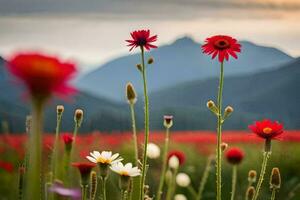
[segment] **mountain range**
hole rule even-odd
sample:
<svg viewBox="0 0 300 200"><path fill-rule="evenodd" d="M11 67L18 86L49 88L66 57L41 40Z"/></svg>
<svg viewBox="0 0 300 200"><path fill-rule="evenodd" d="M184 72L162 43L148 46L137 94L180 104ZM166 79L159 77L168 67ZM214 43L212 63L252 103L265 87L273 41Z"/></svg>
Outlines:
<svg viewBox="0 0 300 200"><path fill-rule="evenodd" d="M259 46L249 42L242 42L243 48L238 60L231 60L225 63L224 106L229 105L233 106L235 111L225 124L224 129L246 129L248 124L258 119L269 118L283 122L287 129L300 129L300 96L299 92L300 80L300 58L294 58L275 48ZM174 114L174 130L192 130L205 129L214 130L216 118L206 109L206 102L210 99L216 100L216 96L218 83L219 67L217 62L212 62L210 58L201 54L200 44L187 37L183 37L171 44L163 46L147 54L147 57L153 56L155 60L154 64L148 66L148 83L150 90L150 122L152 130L162 129L162 116L166 114ZM54 132L56 123L56 104L65 104L62 131L73 131L73 113L76 108L82 108L84 112L84 121L81 131L88 132L96 130L105 131L119 131L130 130L130 115L128 105L126 105L124 87L127 82L131 81L139 93L136 108L138 130L143 128L143 111L142 82L139 72L135 66L139 61L139 54L134 54L115 59L87 74L82 76L76 83L79 88L79 93L67 102L55 99L48 104L45 116L45 132ZM21 97L24 92L11 78L5 69L5 60L0 57L0 120L3 132L7 123L10 132L24 132L26 115L30 114L30 106L29 101Z"/></svg>
<svg viewBox="0 0 300 200"><path fill-rule="evenodd" d="M155 60L154 64L148 66L147 72L149 92L154 92L167 87L193 80L203 80L219 76L219 63L216 61L212 61L210 57L201 53L201 44L196 42L188 37L183 37L178 39L171 44L164 45L146 54L146 58L153 57ZM92 94L100 97L104 96L117 101L124 101L124 88L127 82L132 82L139 94L142 93L142 84L141 76L135 66L140 62L140 56L138 53L115 59L97 68L79 79L76 84L79 88ZM293 58L285 53L275 48L260 46L247 41L241 41L242 51L238 60L231 60L226 63L226 76L232 76L256 73L268 69L273 69L283 64L293 60Z"/></svg>

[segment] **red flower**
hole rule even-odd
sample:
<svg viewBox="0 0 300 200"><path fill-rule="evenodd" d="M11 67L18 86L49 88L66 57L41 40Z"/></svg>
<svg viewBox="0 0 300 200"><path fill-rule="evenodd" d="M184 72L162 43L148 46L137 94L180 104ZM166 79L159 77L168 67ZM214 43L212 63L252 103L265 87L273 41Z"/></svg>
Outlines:
<svg viewBox="0 0 300 200"><path fill-rule="evenodd" d="M227 151L226 156L227 161L231 164L238 164L242 162L240 161L242 161L244 157L244 153L240 148L234 147L232 148L231 148Z"/></svg>
<svg viewBox="0 0 300 200"><path fill-rule="evenodd" d="M74 140L73 136L72 136L69 134L64 134L62 137L63 140L66 145L71 144L72 144L73 140Z"/></svg>
<svg viewBox="0 0 300 200"><path fill-rule="evenodd" d="M278 139L278 135L279 137L283 132L283 125L276 121L272 122L272 121L268 119L265 119L261 121L256 121L253 125L249 125L249 129L250 129L256 134L260 137L266 139Z"/></svg>
<svg viewBox="0 0 300 200"><path fill-rule="evenodd" d="M12 173L14 169L13 165L11 163L3 161L0 161L0 169L2 169L10 173Z"/></svg>
<svg viewBox="0 0 300 200"><path fill-rule="evenodd" d="M221 35L217 35L206 39L205 43L202 47L203 54L204 53L210 55L212 55L212 59L214 59L218 54L218 58L220 62L224 62L224 58L228 61L230 55L236 59L238 58L236 54L236 52L241 52L241 46L237 41L237 40L229 36Z"/></svg>
<svg viewBox="0 0 300 200"><path fill-rule="evenodd" d="M19 53L21 54L16 54L13 58L9 60L7 66L9 71L16 77L25 84L31 96L36 99L44 100L50 97L54 92L58 95L66 95L77 91L66 83L72 76L76 71L75 64L68 62L62 62L56 58L41 54L37 53Z"/></svg>
<svg viewBox="0 0 300 200"><path fill-rule="evenodd" d="M169 151L168 157L168 161L172 156L176 156L178 158L180 166L181 165L185 162L185 154L183 152L179 151L171 151L170 153Z"/></svg>
<svg viewBox="0 0 300 200"><path fill-rule="evenodd" d="M126 46L132 47L130 49L130 51L135 48L139 47L143 47L147 49L145 50L150 50L150 48L157 48L157 46L150 44L157 40L157 35L151 36L150 35L150 30L138 30L130 33L132 38L132 40L126 40L126 42L130 43Z"/></svg>
<svg viewBox="0 0 300 200"><path fill-rule="evenodd" d="M85 177L90 175L92 168L93 168L97 165L90 163L72 163L73 168L74 167L77 167L82 177Z"/></svg>

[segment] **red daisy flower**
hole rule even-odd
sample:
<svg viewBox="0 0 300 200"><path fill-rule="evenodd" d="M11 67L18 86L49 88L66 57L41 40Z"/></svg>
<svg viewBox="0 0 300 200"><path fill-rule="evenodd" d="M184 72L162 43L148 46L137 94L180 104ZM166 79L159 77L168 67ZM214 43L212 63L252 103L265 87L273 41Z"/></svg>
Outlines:
<svg viewBox="0 0 300 200"><path fill-rule="evenodd" d="M67 84L67 82L72 76L76 71L75 64L68 62L62 62L57 58L37 53L21 53L15 55L8 62L7 67L10 72L21 81L25 84L31 96L36 99L43 100L48 99L54 92L58 95L66 95L77 91L72 87Z"/></svg>
<svg viewBox="0 0 300 200"><path fill-rule="evenodd" d="M206 39L205 42L205 43L202 47L203 54L204 53L208 55L212 55L212 59L213 59L218 55L219 62L223 62L224 60L224 58L228 61L230 55L236 59L238 58L236 52L241 52L241 46L237 41L237 40L229 36L221 35L217 35Z"/></svg>
<svg viewBox="0 0 300 200"><path fill-rule="evenodd" d="M169 151L168 157L168 161L172 156L176 156L178 158L180 166L181 165L185 162L185 154L183 152L179 151L171 151L170 153Z"/></svg>
<svg viewBox="0 0 300 200"><path fill-rule="evenodd" d="M72 163L72 166L78 168L79 171L82 177L85 177L90 175L91 171L96 165L91 163Z"/></svg>
<svg viewBox="0 0 300 200"><path fill-rule="evenodd" d="M260 137L264 139L278 139L278 138L283 132L283 125L276 121L272 122L272 121L268 119L265 119L261 121L256 121L253 125L249 125L249 129L250 129L256 134Z"/></svg>
<svg viewBox="0 0 300 200"><path fill-rule="evenodd" d="M143 47L147 50L149 50L152 48L156 48L158 47L152 44L151 43L155 42L157 39L157 35L151 36L150 35L150 30L138 30L130 33L132 38L131 40L126 40L126 42L130 43L126 46L132 47L130 49L130 51L134 49L135 48L139 47Z"/></svg>
<svg viewBox="0 0 300 200"><path fill-rule="evenodd" d="M229 163L234 165L236 164L240 164L244 157L244 153L241 149L236 147L233 147L229 149L226 154L226 158Z"/></svg>
<svg viewBox="0 0 300 200"><path fill-rule="evenodd" d="M62 137L63 140L66 145L72 144L73 140L74 140L73 136L72 136L69 134L64 134Z"/></svg>

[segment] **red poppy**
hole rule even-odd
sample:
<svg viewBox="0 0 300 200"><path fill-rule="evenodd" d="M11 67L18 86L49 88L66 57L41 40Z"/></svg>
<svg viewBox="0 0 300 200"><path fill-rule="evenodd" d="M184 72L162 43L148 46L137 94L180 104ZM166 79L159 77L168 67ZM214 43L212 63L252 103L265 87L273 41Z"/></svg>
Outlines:
<svg viewBox="0 0 300 200"><path fill-rule="evenodd" d="M72 87L67 84L67 82L72 76L76 71L75 64L68 62L62 62L57 58L37 53L22 53L14 55L8 62L7 66L9 71L16 77L25 84L31 96L36 99L43 100L47 99L54 93L62 96L74 93L76 90Z"/></svg>
<svg viewBox="0 0 300 200"><path fill-rule="evenodd" d="M72 166L78 168L79 172L80 172L81 176L85 177L90 175L91 171L96 165L91 163L72 163Z"/></svg>
<svg viewBox="0 0 300 200"><path fill-rule="evenodd" d="M171 151L170 153L169 151L168 157L168 161L172 156L176 156L178 158L180 166L181 165L185 162L185 154L183 152L179 151Z"/></svg>
<svg viewBox="0 0 300 200"><path fill-rule="evenodd" d="M63 140L66 145L71 144L72 144L73 140L74 140L73 136L72 136L69 134L64 134L62 137Z"/></svg>
<svg viewBox="0 0 300 200"><path fill-rule="evenodd" d="M227 161L231 164L240 164L244 157L244 153L241 149L236 147L233 147L229 149L226 153L226 157Z"/></svg>
<svg viewBox="0 0 300 200"><path fill-rule="evenodd" d="M241 46L237 41L237 40L229 36L221 35L217 35L206 39L205 42L205 43L202 47L203 54L204 53L210 55L212 55L212 59L214 59L218 54L218 58L220 62L224 62L224 58L228 61L230 55L236 59L238 58L236 53L239 52L241 52Z"/></svg>
<svg viewBox="0 0 300 200"><path fill-rule="evenodd" d="M266 139L278 139L279 137L283 132L283 125L276 121L272 121L268 119L265 119L261 121L256 121L253 125L249 125L249 129L250 129L256 134L260 137Z"/></svg>
<svg viewBox="0 0 300 200"><path fill-rule="evenodd" d="M131 40L126 40L126 42L130 43L126 46L132 47L130 49L130 51L135 48L139 47L143 47L147 49L145 50L149 50L152 48L156 48L158 47L152 44L151 43L155 42L157 39L157 35L151 36L150 35L150 30L138 30L130 33L132 38Z"/></svg>
<svg viewBox="0 0 300 200"><path fill-rule="evenodd" d="M2 169L10 173L12 173L14 169L13 165L11 164L13 163L2 161L0 161L0 169Z"/></svg>

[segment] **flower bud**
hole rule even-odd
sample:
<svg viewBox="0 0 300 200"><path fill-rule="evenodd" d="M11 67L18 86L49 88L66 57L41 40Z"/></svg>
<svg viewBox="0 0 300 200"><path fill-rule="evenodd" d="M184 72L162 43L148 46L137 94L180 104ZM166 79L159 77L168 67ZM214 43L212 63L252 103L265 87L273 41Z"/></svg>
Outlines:
<svg viewBox="0 0 300 200"><path fill-rule="evenodd" d="M176 182L178 186L183 187L188 187L190 185L191 181L190 177L186 174L184 173L179 173L176 177Z"/></svg>
<svg viewBox="0 0 300 200"><path fill-rule="evenodd" d="M255 188L253 186L249 186L251 187L248 187L246 194L246 196L247 200L252 200L252 199L254 196L255 192Z"/></svg>
<svg viewBox="0 0 300 200"><path fill-rule="evenodd" d="M222 142L221 145L221 149L223 152L228 148L228 144L224 142Z"/></svg>
<svg viewBox="0 0 300 200"><path fill-rule="evenodd" d="M218 109L215 104L212 100L209 100L207 103L207 108L212 112L217 115L218 113Z"/></svg>
<svg viewBox="0 0 300 200"><path fill-rule="evenodd" d="M97 188L97 175L95 171L92 171L90 175L90 198L91 200L95 200L96 196Z"/></svg>
<svg viewBox="0 0 300 200"><path fill-rule="evenodd" d="M159 158L160 154L160 149L157 145L153 143L149 143L147 146L147 153L146 151L147 156L151 159L154 159Z"/></svg>
<svg viewBox="0 0 300 200"><path fill-rule="evenodd" d="M150 64L152 64L154 61L155 60L151 57L149 58L147 63Z"/></svg>
<svg viewBox="0 0 300 200"><path fill-rule="evenodd" d="M143 70L143 68L141 64L137 64L136 66L138 70L142 72Z"/></svg>
<svg viewBox="0 0 300 200"><path fill-rule="evenodd" d="M177 194L174 196L174 200L187 200L187 197L185 195L181 194Z"/></svg>
<svg viewBox="0 0 300 200"><path fill-rule="evenodd" d="M179 164L179 159L175 156L171 156L168 162L170 168L173 169L178 169L180 162Z"/></svg>
<svg viewBox="0 0 300 200"><path fill-rule="evenodd" d="M75 112L74 116L74 120L78 128L79 126L80 128L83 118L83 110L81 109L76 109Z"/></svg>
<svg viewBox="0 0 300 200"><path fill-rule="evenodd" d="M26 120L25 124L26 128L26 133L30 133L31 126L32 122L32 117L33 116L29 115L27 117L26 115Z"/></svg>
<svg viewBox="0 0 300 200"><path fill-rule="evenodd" d="M281 177L280 173L279 168L273 168L271 173L270 182L270 189L279 189L281 186Z"/></svg>
<svg viewBox="0 0 300 200"><path fill-rule="evenodd" d="M126 84L126 95L128 102L128 103L132 105L136 103L137 99L137 95L133 86L130 82Z"/></svg>
<svg viewBox="0 0 300 200"><path fill-rule="evenodd" d="M57 115L61 115L64 111L64 106L62 105L57 105L56 109L57 111Z"/></svg>
<svg viewBox="0 0 300 200"><path fill-rule="evenodd" d="M224 111L224 115L223 119L225 119L229 117L232 113L234 110L231 106L227 106Z"/></svg>
<svg viewBox="0 0 300 200"><path fill-rule="evenodd" d="M168 129L172 127L173 123L173 116L169 115L165 115L164 118L164 124L165 128L169 128Z"/></svg>
<svg viewBox="0 0 300 200"><path fill-rule="evenodd" d="M251 184L256 182L257 174L258 173L254 170L250 170L248 173L248 182L251 183Z"/></svg>

